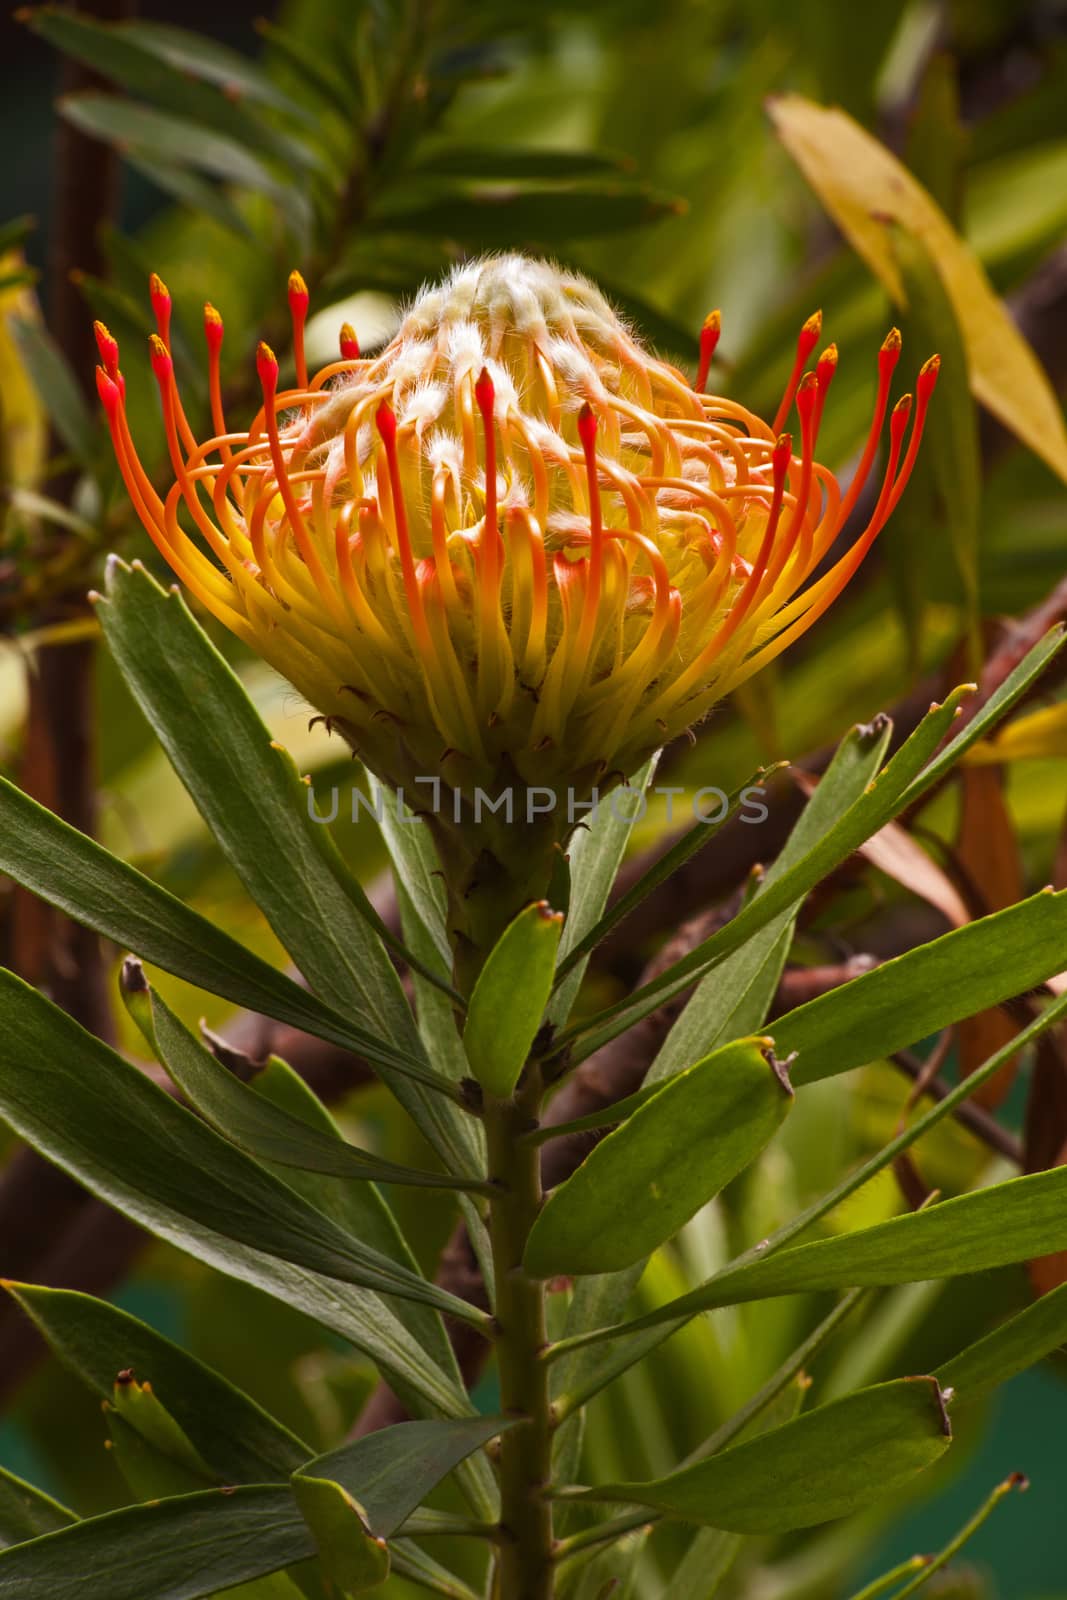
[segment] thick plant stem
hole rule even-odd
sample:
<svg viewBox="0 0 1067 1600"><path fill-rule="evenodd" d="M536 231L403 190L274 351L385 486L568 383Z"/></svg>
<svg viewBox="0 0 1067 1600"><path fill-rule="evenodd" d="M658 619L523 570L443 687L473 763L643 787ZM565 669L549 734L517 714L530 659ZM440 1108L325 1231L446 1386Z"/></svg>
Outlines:
<svg viewBox="0 0 1067 1600"><path fill-rule="evenodd" d="M519 1425L501 1435L499 1461L502 1535L495 1593L499 1600L552 1600L554 1592L552 1508L546 1493L551 1467L552 1421L547 1369L541 1357L546 1341L544 1284L525 1275L521 1263L529 1231L541 1205L540 1159L537 1147L519 1137L536 1117L543 1088L534 1070L510 1100L490 1100L485 1108L490 1175L503 1186L490 1204L490 1225L496 1284L496 1344L503 1414L521 1419Z"/></svg>

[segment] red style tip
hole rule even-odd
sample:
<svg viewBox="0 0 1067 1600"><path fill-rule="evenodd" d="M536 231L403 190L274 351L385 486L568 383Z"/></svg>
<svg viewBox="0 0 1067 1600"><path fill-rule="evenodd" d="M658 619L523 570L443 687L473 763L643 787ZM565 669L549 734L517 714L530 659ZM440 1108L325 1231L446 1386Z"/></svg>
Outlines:
<svg viewBox="0 0 1067 1600"><path fill-rule="evenodd" d="M596 413L589 402L584 402L579 412L577 425L579 438L585 450L590 452L594 447L597 434L598 422Z"/></svg>
<svg viewBox="0 0 1067 1600"><path fill-rule="evenodd" d="M165 341L169 336L169 326L172 304L171 296L167 287L157 273L151 273L149 281L149 294L159 333Z"/></svg>
<svg viewBox="0 0 1067 1600"><path fill-rule="evenodd" d="M279 368L277 359L272 349L266 343L261 341L257 346L256 359L257 373L264 391L272 395L276 388Z"/></svg>
<svg viewBox="0 0 1067 1600"><path fill-rule="evenodd" d="M890 417L890 437L891 443L899 442L902 438L912 409L913 397L910 393L906 393L896 402Z"/></svg>
<svg viewBox="0 0 1067 1600"><path fill-rule="evenodd" d="M173 363L166 345L160 336L153 334L149 338L151 366L157 379L161 384L169 381L173 371Z"/></svg>
<svg viewBox="0 0 1067 1600"><path fill-rule="evenodd" d="M699 362L695 388L697 392L704 392L712 359L721 335L721 312L716 308L705 318L699 338Z"/></svg>
<svg viewBox="0 0 1067 1600"><path fill-rule="evenodd" d="M776 484L782 482L791 463L793 443L791 434L783 433L778 436L772 455L772 462L774 477Z"/></svg>
<svg viewBox="0 0 1067 1600"><path fill-rule="evenodd" d="M288 280L288 297L290 309L294 317L303 317L307 312L309 304L309 292L305 281L299 271L295 270L290 273Z"/></svg>
<svg viewBox="0 0 1067 1600"><path fill-rule="evenodd" d="M831 343L824 349L819 358L815 370L816 378L820 388L824 390L828 387L836 371L838 360L838 350L836 344Z"/></svg>
<svg viewBox="0 0 1067 1600"><path fill-rule="evenodd" d="M923 402L928 401L938 381L941 359L939 355L935 354L926 361L920 370L916 383L917 393Z"/></svg>
<svg viewBox="0 0 1067 1600"><path fill-rule="evenodd" d="M889 331L880 347L878 361L880 376L884 382L892 373L899 359L901 353L902 341L899 329L894 327Z"/></svg>
<svg viewBox="0 0 1067 1600"><path fill-rule="evenodd" d="M484 365L475 384L475 398L487 426L491 424L494 415L495 399L495 390L492 379L487 369Z"/></svg>
<svg viewBox="0 0 1067 1600"><path fill-rule="evenodd" d="M99 365L96 369L96 381L98 393L107 415L110 419L117 410L120 403L121 395L118 382Z"/></svg>
<svg viewBox="0 0 1067 1600"><path fill-rule="evenodd" d="M204 306L204 333L210 351L215 352L221 347L224 335L224 327L222 318L218 310L208 301Z"/></svg>
<svg viewBox="0 0 1067 1600"><path fill-rule="evenodd" d="M805 360L817 343L821 335L822 327L822 313L821 309L813 313L804 323L798 336L797 345L798 356L801 360Z"/></svg>
<svg viewBox="0 0 1067 1600"><path fill-rule="evenodd" d="M397 432L397 422L395 414L388 400L383 399L376 411L375 421L379 433L387 447L395 443Z"/></svg>
<svg viewBox="0 0 1067 1600"><path fill-rule="evenodd" d="M814 412L819 392L816 372L808 372L804 376L798 387L796 398L797 409L802 421L806 421Z"/></svg>
<svg viewBox="0 0 1067 1600"><path fill-rule="evenodd" d="M360 348L356 332L350 323L344 323L340 330L339 339L340 353L343 360L360 360Z"/></svg>
<svg viewBox="0 0 1067 1600"><path fill-rule="evenodd" d="M119 347L117 341L103 322L98 320L93 325L95 338L101 361L106 373L113 380L117 375L119 356Z"/></svg>

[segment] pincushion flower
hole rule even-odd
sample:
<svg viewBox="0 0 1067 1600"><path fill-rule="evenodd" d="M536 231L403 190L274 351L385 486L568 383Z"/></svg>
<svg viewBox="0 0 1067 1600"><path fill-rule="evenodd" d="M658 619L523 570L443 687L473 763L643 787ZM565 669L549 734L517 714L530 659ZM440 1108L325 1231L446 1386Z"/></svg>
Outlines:
<svg viewBox="0 0 1067 1600"><path fill-rule="evenodd" d="M858 503L879 451L901 339L894 329L878 353L878 392L865 447L847 488L815 458L819 425L838 357L832 344L805 370L821 335L818 313L801 329L791 378L772 424L735 401L703 392L720 327L717 313L705 321L696 384L646 350L587 280L539 261L508 254L466 265L419 296L382 353L364 359L349 328L342 330L340 359L309 379L303 347L308 294L298 273L290 278L296 381L280 388L278 361L264 344L256 357L264 402L244 432L230 427L223 413L219 368L223 323L211 305L205 313L214 436L198 443L183 411L169 347L170 300L157 278L152 291L159 331L151 343L175 480L162 498L139 462L127 418L115 342L100 328L100 389L125 482L146 529L177 575L208 609L278 669L384 781L413 795L417 776L439 775L456 801L435 808L439 845L473 863L517 849L471 821L470 796L536 785L562 797L540 830L546 849L563 838L575 822L574 800L619 781L807 631L845 587L898 502L912 469L938 368L935 356L890 414L881 484L866 522L842 553L836 542ZM545 850L527 841L529 892L546 869Z"/></svg>

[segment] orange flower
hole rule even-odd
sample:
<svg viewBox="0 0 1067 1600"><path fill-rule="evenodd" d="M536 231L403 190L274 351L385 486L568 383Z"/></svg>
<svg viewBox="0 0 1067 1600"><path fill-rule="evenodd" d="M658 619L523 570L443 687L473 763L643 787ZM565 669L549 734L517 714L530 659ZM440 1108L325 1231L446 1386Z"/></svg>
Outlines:
<svg viewBox="0 0 1067 1600"><path fill-rule="evenodd" d="M198 444L185 417L169 350L170 297L156 278L151 291L160 330L151 344L176 482L161 499L138 460L127 420L116 344L100 327L100 390L128 491L152 539L191 592L272 664L395 786L416 772L445 772L454 789L506 781L578 787L617 781L800 637L843 590L899 500L913 466L938 365L934 356L890 414L881 486L868 517L842 554L835 550L879 453L901 339L893 330L878 353L878 394L864 451L847 489L815 457L819 425L838 357L831 344L806 371L822 330L818 312L803 325L790 380L772 425L735 401L703 392L720 327L717 312L704 323L697 385L647 352L588 281L544 263L509 254L464 266L417 299L384 352L364 359L350 327L341 331L341 358L309 380L302 337L309 298L299 273L289 279L296 379L280 389L278 361L264 344L257 355L264 402L245 432L228 428L218 371L223 322L211 305L204 310L214 436ZM781 431L795 411L794 435Z"/></svg>

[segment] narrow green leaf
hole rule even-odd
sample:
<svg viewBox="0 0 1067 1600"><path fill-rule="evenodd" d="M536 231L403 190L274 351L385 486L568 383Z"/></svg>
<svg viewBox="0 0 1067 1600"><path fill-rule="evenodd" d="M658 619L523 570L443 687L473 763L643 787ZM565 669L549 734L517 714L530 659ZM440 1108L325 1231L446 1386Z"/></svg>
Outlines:
<svg viewBox="0 0 1067 1600"><path fill-rule="evenodd" d="M386 1541L369 1531L357 1502L341 1485L302 1471L292 1478L293 1495L314 1537L323 1573L331 1585L346 1594L359 1594L379 1587L389 1575L390 1557Z"/></svg>
<svg viewBox="0 0 1067 1600"><path fill-rule="evenodd" d="M927 538L932 525L946 528L961 584L973 646L979 649L981 642L973 632L979 621L979 529L981 477L976 406L971 394L968 357L952 302L935 263L921 239L903 228L889 224L892 251L904 288L908 311L905 335L922 353L937 351L941 357L937 404L931 408L923 453L923 482L929 484L928 505L935 515L927 523Z"/></svg>
<svg viewBox="0 0 1067 1600"><path fill-rule="evenodd" d="M585 955L569 965L570 952L593 930L606 905L633 830L644 803L643 797L653 777L659 760L658 752L630 779L627 785L599 806L589 820L578 825L568 847L570 888L565 925L559 951L561 963L568 962L568 971L552 997L548 1010L548 1019L559 1028L566 1022L582 981L589 957Z"/></svg>
<svg viewBox="0 0 1067 1600"><path fill-rule="evenodd" d="M618 898L580 941L572 943L564 960L560 962L556 982L561 982L580 959L590 953L610 932L635 911L654 890L666 881L709 842L726 822L736 815L751 789L777 768L760 768L746 784L729 796L724 814L714 819L702 817L681 835L670 848L661 855L629 890Z"/></svg>
<svg viewBox="0 0 1067 1600"><path fill-rule="evenodd" d="M227 1483L254 1483L288 1476L310 1454L306 1445L230 1382L138 1319L110 1304L78 1292L9 1282L6 1289L36 1326L54 1355L102 1400L111 1400L116 1374L131 1371L141 1383L149 1383L212 1470Z"/></svg>
<svg viewBox="0 0 1067 1600"><path fill-rule="evenodd" d="M467 1457L517 1422L501 1417L480 1417L446 1422L406 1422L386 1428L306 1463L298 1475L330 1480L344 1488L356 1503L367 1527L376 1537L391 1538L435 1487Z"/></svg>
<svg viewBox="0 0 1067 1600"><path fill-rule="evenodd" d="M517 1083L543 1019L551 989L563 920L562 914L553 912L544 900L524 909L504 931L482 968L470 999L463 1040L473 1074L488 1093L503 1098L509 1097Z"/></svg>
<svg viewBox="0 0 1067 1600"><path fill-rule="evenodd" d="M931 1377L898 1380L860 1391L808 1413L753 1440L650 1483L615 1483L584 1491L582 1499L627 1501L652 1506L678 1518L745 1534L775 1534L815 1525L849 1514L903 1486L945 1454L952 1434L938 1385Z"/></svg>
<svg viewBox="0 0 1067 1600"><path fill-rule="evenodd" d="M403 886L439 960L440 971L445 976L451 971L452 959L447 936L445 898L441 871L429 829L420 818L397 816L397 798L368 771L367 775L374 813L390 856L396 881Z"/></svg>
<svg viewBox="0 0 1067 1600"><path fill-rule="evenodd" d="M220 226L244 240L253 238L252 229L225 189L193 172L154 155L128 148L123 152L126 164L164 192L194 211L210 218Z"/></svg>
<svg viewBox="0 0 1067 1600"><path fill-rule="evenodd" d="M165 591L141 568L110 559L106 595L96 608L110 647L175 768L236 871L314 990L332 1007L356 1018L391 1042L397 1055L418 1064L416 1076L458 1098L456 1086L431 1072L402 984L377 932L380 921L341 858L327 830L309 816L307 792L288 754L274 744L239 680L197 624L176 591ZM413 1087L384 1057L376 1062L389 1086L454 1173L473 1171L478 1151L468 1117L421 1086Z"/></svg>
<svg viewBox="0 0 1067 1600"><path fill-rule="evenodd" d="M271 198L278 204L298 233L303 233L307 219L307 200L304 191L277 178L263 162L231 138L212 131L197 122L116 96L89 92L69 95L59 101L59 110L67 121L84 133L122 149L129 147L137 156L199 171Z"/></svg>
<svg viewBox="0 0 1067 1600"><path fill-rule="evenodd" d="M0 1467L0 1546L6 1547L22 1543L59 1530L77 1521L76 1516L46 1494L5 1469Z"/></svg>
<svg viewBox="0 0 1067 1600"><path fill-rule="evenodd" d="M222 93L214 86L172 65L158 49L150 49L126 26L98 22L89 17L52 6L43 6L29 13L29 27L59 51L89 67L113 83L149 102L157 111L171 113L258 156L266 156L304 170L315 165L315 157L304 144L266 124L240 100Z"/></svg>
<svg viewBox="0 0 1067 1600"><path fill-rule="evenodd" d="M75 1523L72 1527L0 1551L0 1598L7 1600L83 1600L87 1594L107 1596L107 1600L200 1600L314 1556L317 1548L288 1486L258 1486L216 1489L127 1508Z"/></svg>
<svg viewBox="0 0 1067 1600"><path fill-rule="evenodd" d="M572 1058L580 1060L650 1012L740 946L781 911L802 899L811 888L903 809L910 807L938 782L953 765L1027 691L1064 644L1064 629L1057 625L1033 648L990 700L939 753L934 753L959 714L961 702L972 686L962 686L932 710L865 791L826 834L816 841L799 861L755 896L730 923L651 983L560 1037L559 1046L572 1042L580 1031L582 1039Z"/></svg>
<svg viewBox="0 0 1067 1600"><path fill-rule="evenodd" d="M101 434L64 355L41 324L29 318L14 316L8 320L8 326L29 377L55 428L71 453L82 466L90 468L100 453Z"/></svg>
<svg viewBox="0 0 1067 1600"><path fill-rule="evenodd" d="M675 1022L652 1064L646 1081L655 1082L671 1075L737 1034L753 1031L763 1025L791 942L797 904L792 905L768 923L705 975ZM804 856L862 796L881 768L893 727L887 718L876 718L871 724L854 726L845 736L780 853L756 891L756 897L768 889Z"/></svg>
<svg viewBox="0 0 1067 1600"><path fill-rule="evenodd" d="M878 1287L964 1275L1027 1260L1067 1248L1067 1168L1056 1168L956 1197L919 1212L906 1214L866 1229L778 1251L774 1255L727 1268L708 1283L628 1325L631 1332L719 1306L787 1294L854 1287Z"/></svg>
<svg viewBox="0 0 1067 1600"><path fill-rule="evenodd" d="M646 225L658 219L677 214L684 208L677 199L635 184L604 180L599 182L543 184L510 182L457 184L452 193L442 193L440 183L434 183L432 192L406 196L397 192L370 216L366 225L371 232L433 234L484 248L496 244L513 246L518 239L530 244L544 244L603 235Z"/></svg>
<svg viewBox="0 0 1067 1600"><path fill-rule="evenodd" d="M418 154L410 171L413 176L427 174L476 179L525 180L583 178L602 173L620 173L631 164L626 156L608 151L508 144L466 145L450 142L436 149L425 149Z"/></svg>
<svg viewBox="0 0 1067 1600"><path fill-rule="evenodd" d="M122 24L123 34L189 76L214 84L230 96L264 104L301 121L311 120L307 111L283 92L257 63L246 56L201 33L154 21L135 19Z"/></svg>
<svg viewBox="0 0 1067 1600"><path fill-rule="evenodd" d="M973 1013L1029 990L1062 969L1067 938L1067 891L1044 890L1012 907L969 924L900 956L778 1019L774 1029L779 1048L799 1054L793 1076L798 1085L841 1073L910 1045Z"/></svg>
<svg viewBox="0 0 1067 1600"><path fill-rule="evenodd" d="M0 226L0 257L11 250L24 244L29 235L36 227L36 219L31 215L27 214L10 219Z"/></svg>
<svg viewBox="0 0 1067 1600"><path fill-rule="evenodd" d="M951 1388L958 1394L961 1404L967 1404L1008 1380L1067 1343L1067 1283L1046 1294L943 1364L934 1374L945 1389Z"/></svg>
<svg viewBox="0 0 1067 1600"><path fill-rule="evenodd" d="M123 971L123 992L129 1010L155 1054L185 1098L223 1138L261 1162L355 1180L396 1183L442 1189L484 1187L478 1178L463 1179L407 1167L382 1159L331 1134L319 1131L265 1098L236 1077L189 1033L145 978L140 963L127 958Z"/></svg>
<svg viewBox="0 0 1067 1600"><path fill-rule="evenodd" d="M112 1458L132 1495L140 1501L151 1501L192 1493L218 1485L212 1474L190 1468L187 1463L159 1450L109 1405L105 1405L104 1412Z"/></svg>
<svg viewBox="0 0 1067 1600"><path fill-rule="evenodd" d="M670 1080L619 1128L597 1144L571 1177L550 1195L531 1232L524 1259L527 1270L537 1276L593 1274L621 1269L646 1257L753 1160L780 1125L791 1105L792 1091L784 1068L774 1059L771 1039L755 1038L730 1044Z"/></svg>
<svg viewBox="0 0 1067 1600"><path fill-rule="evenodd" d="M421 1070L418 1056L408 1059L371 1033L351 1023L193 911L174 896L33 801L0 776L0 871L76 920L167 971L240 1006L290 1024L378 1062L379 1058L401 1069Z"/></svg>
<svg viewBox="0 0 1067 1600"><path fill-rule="evenodd" d="M450 1310L462 1320L483 1324L485 1315L352 1238L257 1163L225 1141L132 1066L15 976L0 970L0 998L6 1025L0 1043L0 1111L22 1137L98 1195L161 1237L195 1254L215 1253L218 1241L232 1240L330 1278Z"/></svg>

